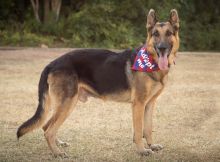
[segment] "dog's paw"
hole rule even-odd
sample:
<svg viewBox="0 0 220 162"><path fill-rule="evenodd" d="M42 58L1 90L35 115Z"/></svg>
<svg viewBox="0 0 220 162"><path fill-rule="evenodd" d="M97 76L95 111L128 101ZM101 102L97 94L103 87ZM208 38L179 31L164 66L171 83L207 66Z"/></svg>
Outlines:
<svg viewBox="0 0 220 162"><path fill-rule="evenodd" d="M66 142L62 142L57 144L62 147L66 147L70 146L70 144Z"/></svg>
<svg viewBox="0 0 220 162"><path fill-rule="evenodd" d="M150 144L150 149L153 151L159 151L163 149L163 146L159 144L152 144L151 146Z"/></svg>
<svg viewBox="0 0 220 162"><path fill-rule="evenodd" d="M62 140L57 139L56 142L57 145L62 147L66 147L70 146L70 144L66 142L60 141Z"/></svg>
<svg viewBox="0 0 220 162"><path fill-rule="evenodd" d="M62 152L54 154L54 157L57 158L58 158L58 157L63 159L64 158L68 158L68 156L65 152Z"/></svg>
<svg viewBox="0 0 220 162"><path fill-rule="evenodd" d="M145 149L143 150L138 151L138 155L139 154L143 156L148 156L154 153L155 152L150 149Z"/></svg>

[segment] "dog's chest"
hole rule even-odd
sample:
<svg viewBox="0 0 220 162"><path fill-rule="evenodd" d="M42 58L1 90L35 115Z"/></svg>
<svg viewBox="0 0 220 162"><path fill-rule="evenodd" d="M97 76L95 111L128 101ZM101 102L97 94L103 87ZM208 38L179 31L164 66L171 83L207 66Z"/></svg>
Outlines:
<svg viewBox="0 0 220 162"><path fill-rule="evenodd" d="M132 91L131 92L131 100L137 100L140 102L145 103L149 101L152 97L157 96L161 93L165 85L167 78L167 76L164 77L159 79L160 78L155 78L155 76L150 76L149 74L141 72L136 72L133 76L133 78L131 82L130 83Z"/></svg>

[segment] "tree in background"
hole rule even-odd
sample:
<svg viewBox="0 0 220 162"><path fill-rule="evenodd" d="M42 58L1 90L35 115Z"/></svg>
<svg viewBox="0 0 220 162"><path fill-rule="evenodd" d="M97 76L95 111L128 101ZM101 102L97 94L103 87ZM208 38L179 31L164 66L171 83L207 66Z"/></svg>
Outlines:
<svg viewBox="0 0 220 162"><path fill-rule="evenodd" d="M62 1L63 0L44 0L43 7L42 5L43 9L43 22L53 21L55 20L57 22L59 18L61 5ZM40 11L40 5L39 0L30 0L32 5L35 17L37 22L42 23L42 20L41 20L39 15ZM51 15L53 16L50 16Z"/></svg>
<svg viewBox="0 0 220 162"><path fill-rule="evenodd" d="M37 46L42 43L44 43L50 46L85 47L125 48L138 46L146 40L146 14L150 8L154 8L160 17L161 20L166 21L168 17L170 9L175 8L178 10L181 21L180 38L181 36L181 50L191 50L220 51L220 32L219 28L220 24L220 1L216 0L210 0L208 1L202 0L129 0L117 1L119 0L34 0L9 0L5 1L0 1L0 45L33 46Z"/></svg>
<svg viewBox="0 0 220 162"><path fill-rule="evenodd" d="M39 0L31 0L31 2L33 9L35 17L37 21L37 22L41 23L41 21L39 15Z"/></svg>

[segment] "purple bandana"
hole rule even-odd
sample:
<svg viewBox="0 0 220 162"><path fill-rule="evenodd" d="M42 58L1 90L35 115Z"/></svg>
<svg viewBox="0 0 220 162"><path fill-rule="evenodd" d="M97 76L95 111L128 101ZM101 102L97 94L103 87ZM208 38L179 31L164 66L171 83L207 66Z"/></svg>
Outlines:
<svg viewBox="0 0 220 162"><path fill-rule="evenodd" d="M159 68L156 62L155 61L154 59L153 61L153 56L148 52L145 46L143 46L138 52L135 59L134 63L132 67L132 70L144 72L149 72L158 71L159 69Z"/></svg>

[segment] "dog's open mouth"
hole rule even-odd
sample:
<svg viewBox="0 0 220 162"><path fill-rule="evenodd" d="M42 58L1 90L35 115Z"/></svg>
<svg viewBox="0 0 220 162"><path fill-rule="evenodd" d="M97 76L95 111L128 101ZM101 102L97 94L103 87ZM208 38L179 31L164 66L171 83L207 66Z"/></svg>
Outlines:
<svg viewBox="0 0 220 162"><path fill-rule="evenodd" d="M171 51L172 47L170 48L166 48L160 49L156 47L155 48L156 53L157 51L158 59L158 65L161 71L162 70L168 70L169 66L168 58Z"/></svg>

